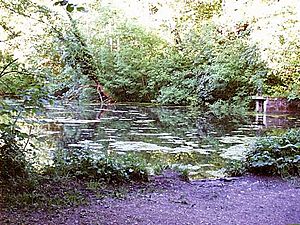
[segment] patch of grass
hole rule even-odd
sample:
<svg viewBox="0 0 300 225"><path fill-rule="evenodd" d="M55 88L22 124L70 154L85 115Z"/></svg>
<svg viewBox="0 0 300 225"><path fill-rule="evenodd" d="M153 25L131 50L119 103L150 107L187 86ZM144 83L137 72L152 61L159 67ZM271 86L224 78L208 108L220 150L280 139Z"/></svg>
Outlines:
<svg viewBox="0 0 300 225"><path fill-rule="evenodd" d="M74 180L61 179L61 182L57 182L50 179L46 179L43 177L39 177L37 181L37 185L30 190L24 190L21 192L17 192L13 190L9 190L6 186L2 187L7 191L3 196L3 200L7 208L16 208L29 209L44 208L51 209L70 206L76 206L88 203L86 192L88 192L84 189L82 184L73 179Z"/></svg>
<svg viewBox="0 0 300 225"><path fill-rule="evenodd" d="M1 200L7 208L20 208L33 210L37 208L45 208L49 210L64 207L75 206L85 204L92 198L97 198L101 199L107 196L119 198L125 198L128 192L126 184L147 182L149 178L149 174L158 173L166 167L160 163L150 163L145 159L135 154L117 155L107 155L101 154L97 155L88 149L76 149L73 151L67 151L63 150L55 152L54 163L36 172L32 166L30 170L26 170L26 176L15 176L10 172L9 182L3 182L6 180L0 179ZM0 165L5 173L6 169Z"/></svg>
<svg viewBox="0 0 300 225"><path fill-rule="evenodd" d="M101 186L101 182L97 181L96 181L90 180L92 181L88 181L86 185L88 190L95 191L97 191Z"/></svg>
<svg viewBox="0 0 300 225"><path fill-rule="evenodd" d="M42 208L53 209L63 207L75 206L88 203L90 197L95 197L101 199L107 196L119 198L124 198L128 192L123 184L134 182L141 182L148 181L149 172L148 165L145 160L130 154L123 156L105 156L97 157L84 153L80 153L76 152L64 158L59 153L56 157L54 165L46 167L41 174L33 173L29 175L30 179L26 180L16 181L17 187L22 187L21 183L24 184L23 189L15 188L11 179L9 184L0 183L1 190L5 190L3 194L5 205L11 208ZM153 167L155 171L161 170L161 167Z"/></svg>
<svg viewBox="0 0 300 225"><path fill-rule="evenodd" d="M228 176L232 176L236 177L241 176L246 173L247 169L246 168L245 162L242 161L232 160L228 162L225 167L226 174L230 175Z"/></svg>

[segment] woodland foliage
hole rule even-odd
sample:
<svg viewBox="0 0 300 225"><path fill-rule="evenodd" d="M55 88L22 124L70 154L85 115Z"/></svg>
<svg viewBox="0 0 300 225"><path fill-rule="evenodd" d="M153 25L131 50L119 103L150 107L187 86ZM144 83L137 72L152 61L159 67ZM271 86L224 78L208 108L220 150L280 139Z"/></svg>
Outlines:
<svg viewBox="0 0 300 225"><path fill-rule="evenodd" d="M247 1L236 4L218 1L156 1L145 3L137 1L111 1L89 1L84 5L77 5L68 1L55 1L51 2L24 0L13 3L11 1L1 0L1 38L1 68L5 66L14 59L31 73L11 73L1 76L0 90L2 94L18 95L36 78L46 86L51 94L66 88L71 96L78 98L98 95L95 91L83 88L93 84L89 76L94 76L115 101L156 102L164 104L189 104L196 105L203 102L213 103L218 100L229 100L236 97L244 99L256 93L258 87L263 86L263 92L269 95L284 96L294 99L299 97L299 39L295 34L299 32L298 10L299 4L295 1L279 2L275 1ZM11 90L6 88L6 81L10 82ZM134 4L139 12L130 10ZM254 7L258 7L261 13L255 13ZM30 30L24 30L25 25ZM4 60L11 57L10 61Z"/></svg>
<svg viewBox="0 0 300 225"><path fill-rule="evenodd" d="M222 106L239 104L246 109L249 97L256 94L258 89L262 89L264 94L295 99L300 98L300 77L299 72L300 48L298 35L300 27L298 0L280 1L268 0L234 1L208 0L186 1L181 0L153 1L126 0L122 1L90 0L81 6L67 0L58 1L34 0L0 0L0 93L1 97L0 134L0 178L27 177L31 168L26 159L31 154L28 147L31 132L19 130L18 123L23 113L34 113L37 108L57 97L71 100L98 101L105 91L116 102L150 102L177 105L191 105L210 104L211 109L221 108L220 117L225 110ZM104 166L111 167L114 173L116 168L121 167L122 177L126 177L132 168L109 161ZM8 96L21 100L22 104L12 109L3 99ZM76 163L67 168L76 174ZM246 112L233 107L232 113ZM86 170L94 165L88 160ZM94 168L93 173L101 173Z"/></svg>
<svg viewBox="0 0 300 225"><path fill-rule="evenodd" d="M273 175L280 176L286 178L296 177L300 175L300 131L299 129L290 129L290 130L275 136L269 134L268 136L261 137L255 141L249 150L243 162L232 162L228 167L227 172L231 175L235 176L245 174L243 173L250 172L255 174L266 175Z"/></svg>

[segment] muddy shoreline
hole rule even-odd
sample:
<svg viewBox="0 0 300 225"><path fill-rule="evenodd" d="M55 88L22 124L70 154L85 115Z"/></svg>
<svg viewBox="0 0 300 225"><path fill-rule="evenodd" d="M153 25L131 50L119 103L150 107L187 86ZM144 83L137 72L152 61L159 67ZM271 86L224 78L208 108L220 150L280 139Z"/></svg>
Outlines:
<svg viewBox="0 0 300 225"><path fill-rule="evenodd" d="M201 224L221 225L226 224L238 225L236 224L261 225L269 224L276 225L300 224L300 189L299 182L288 182L279 178L254 176L250 175L238 178L230 179L204 180L196 180L188 182L182 180L178 174L167 170L165 173L159 176L152 177L150 182L145 184L136 184L128 187L128 193L124 196L120 198L113 197L99 198L91 196L88 204L75 207L70 207L52 211L42 210L2 210L0 217L0 224L60 224L73 225L77 224L90 225L98 224L109 225L136 224L141 225L160 224L164 225Z"/></svg>

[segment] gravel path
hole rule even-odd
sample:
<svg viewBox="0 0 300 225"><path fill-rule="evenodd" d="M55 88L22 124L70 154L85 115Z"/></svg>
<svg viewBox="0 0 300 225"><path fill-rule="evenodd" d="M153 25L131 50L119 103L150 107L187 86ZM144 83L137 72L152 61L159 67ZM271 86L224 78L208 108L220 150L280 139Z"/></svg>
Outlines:
<svg viewBox="0 0 300 225"><path fill-rule="evenodd" d="M78 224L95 225L121 225L126 224L131 225L135 224L140 225L189 225L207 224L216 225L268 225L277 225L300 224L300 187L276 178L248 176L230 180L212 180L185 182L180 179L177 174L171 172L167 172L160 176L154 177L150 183L146 185L135 186L124 199L110 198L106 198L101 200L93 197L88 205L74 208L68 208L53 213L43 211L29 212L16 211L8 215L2 212L2 219L0 218L0 224L59 224L74 225Z"/></svg>

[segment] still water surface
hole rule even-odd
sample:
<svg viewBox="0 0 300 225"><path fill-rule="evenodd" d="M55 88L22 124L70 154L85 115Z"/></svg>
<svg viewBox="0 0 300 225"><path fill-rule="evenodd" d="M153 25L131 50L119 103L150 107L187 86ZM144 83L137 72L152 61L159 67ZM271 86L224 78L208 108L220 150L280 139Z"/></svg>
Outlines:
<svg viewBox="0 0 300 225"><path fill-rule="evenodd" d="M149 161L160 160L177 169L188 169L191 176L200 177L207 177L222 176L222 168L228 159L242 159L248 147L255 138L267 132L275 133L291 127L300 127L300 115L265 115L261 122L257 122L256 115L249 115L244 121L237 121L229 117L225 119L218 119L204 112L197 112L185 107L165 107L159 106L120 104L101 106L96 104L92 105L79 105L75 103L59 104L47 107L46 114L40 119L43 123L43 130L39 138L48 144L47 148L53 151L58 148L70 151L83 149L95 152L104 152L109 154L113 152L120 154L133 153L143 157Z"/></svg>

